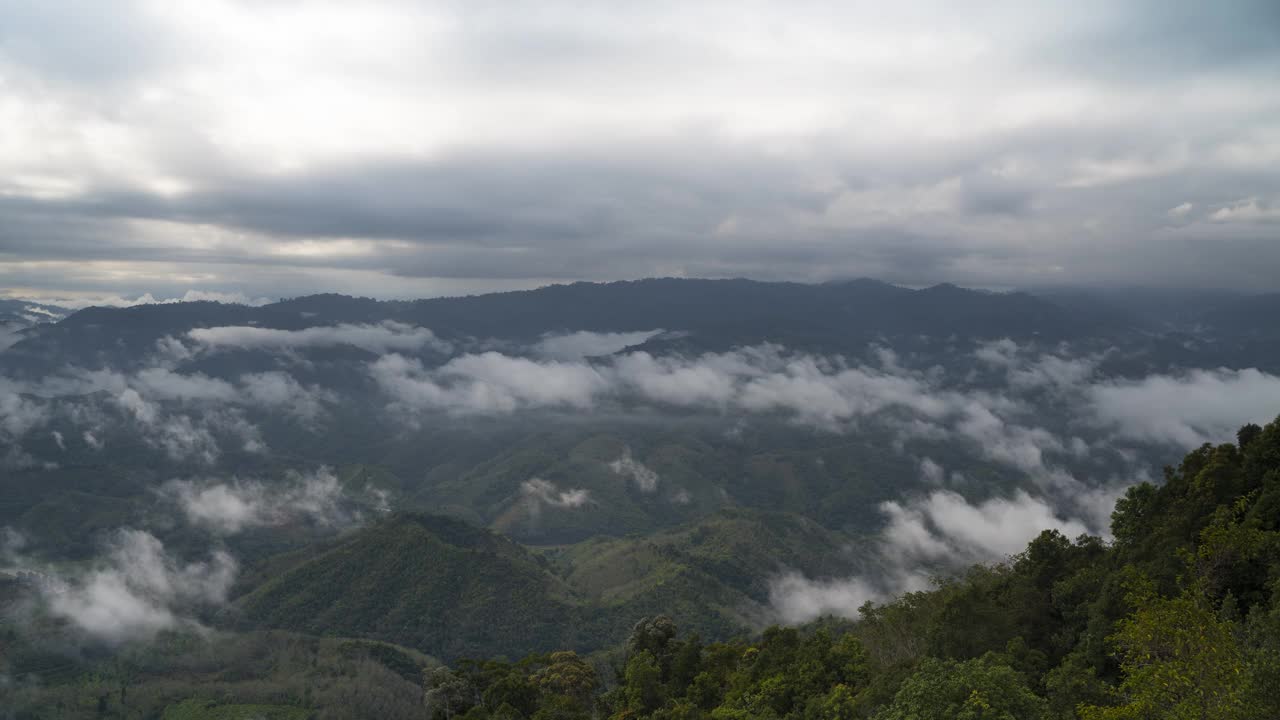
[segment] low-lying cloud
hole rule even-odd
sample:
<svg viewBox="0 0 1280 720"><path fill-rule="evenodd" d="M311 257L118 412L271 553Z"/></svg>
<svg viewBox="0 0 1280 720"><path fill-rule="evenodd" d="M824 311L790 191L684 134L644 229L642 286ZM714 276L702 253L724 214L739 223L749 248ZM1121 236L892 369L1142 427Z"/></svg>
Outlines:
<svg viewBox="0 0 1280 720"><path fill-rule="evenodd" d="M780 346L762 345L725 353L710 353L691 358L635 352L594 362L526 359L494 352L456 357L438 368L427 368L419 361L392 354L373 363L370 369L375 381L403 407L422 410L433 409L465 414L506 414L522 409L559 408L589 409L608 401L628 400L686 408L733 409L759 413L787 413L800 422L828 427L893 406L905 407L929 417L941 417L954 409L956 396L937 392L921 377L895 375L875 368L846 366L842 359L787 353Z"/></svg>
<svg viewBox="0 0 1280 720"><path fill-rule="evenodd" d="M25 327L19 324L13 323L0 323L0 354L23 339L23 331Z"/></svg>
<svg viewBox="0 0 1280 720"><path fill-rule="evenodd" d="M1088 395L1097 418L1120 436L1136 440L1170 443L1190 449L1204 443L1231 441L1238 427L1247 422L1265 423L1275 418L1280 409L1280 378L1254 369L1234 370L1219 369L1215 370L1193 370L1179 375L1156 375L1133 381L1118 380L1100 383L1089 388Z"/></svg>
<svg viewBox="0 0 1280 720"><path fill-rule="evenodd" d="M1052 353L1035 353L1006 338L981 344L974 352L975 357L990 366L1001 369L1006 373L1008 384L1013 388L1023 390L1042 388L1053 389L1064 389L1077 388L1089 382L1096 372L1101 356L1094 354L1077 357L1069 357Z"/></svg>
<svg viewBox="0 0 1280 720"><path fill-rule="evenodd" d="M630 479L641 492L651 493L657 490L660 478L657 472L633 458L630 448L625 447L621 456L608 464L609 468L616 474Z"/></svg>
<svg viewBox="0 0 1280 720"><path fill-rule="evenodd" d="M71 311L79 310L90 307L102 307L123 308L155 304L173 304L187 302L213 302L260 307L277 301L271 298L250 296L240 292L226 292L192 289L179 296L157 298L151 293L146 293L133 297L126 297L118 295L83 295L72 297L59 297L55 296L23 298L15 298Z"/></svg>
<svg viewBox="0 0 1280 720"><path fill-rule="evenodd" d="M92 425L81 434L88 448L102 449L106 409L112 409L136 425L136 436L145 444L162 451L175 462L192 460L212 465L221 457L226 442L243 452L258 453L267 450L260 429L246 417L246 410L265 411L291 418L309 429L326 416L327 406L337 401L337 393L312 385L302 385L291 374L281 371L249 373L230 381L197 373L180 373L160 365L129 374L112 370L72 370L34 382L20 383L0 378L0 439L16 444L25 434L58 418Z"/></svg>
<svg viewBox="0 0 1280 720"><path fill-rule="evenodd" d="M1020 491L1011 498L993 498L973 505L956 492L939 490L916 502L886 502L881 507L889 522L881 537L896 553L918 560L955 562L963 565L1003 558L1021 551L1028 541L1045 529L1055 529L1070 537L1097 531L1081 520L1060 517L1055 509L1047 502Z"/></svg>
<svg viewBox="0 0 1280 720"><path fill-rule="evenodd" d="M914 501L882 503L881 510L888 520L876 543L876 561L883 569L880 573L849 578L811 579L792 571L773 578L770 587L770 604L776 616L785 623L803 623L828 614L856 620L860 606L868 602L881 602L906 592L924 589L932 584L927 568L953 570L976 563L999 561L1023 550L1028 542L1048 528L1073 538L1086 533L1101 534L1102 529L1085 520L1063 516L1048 500L1020 491L1008 498L998 497L972 503L953 491L938 490Z"/></svg>
<svg viewBox="0 0 1280 720"><path fill-rule="evenodd" d="M67 619L90 636L112 643L150 638L160 631L181 626L194 626L198 624L189 613L201 607L224 603L238 570L237 562L224 551L213 551L207 561L184 563L167 552L160 540L145 531L124 528L116 533L105 556L94 568L71 580L50 584L43 592L50 613Z"/></svg>
<svg viewBox="0 0 1280 720"><path fill-rule="evenodd" d="M849 364L845 359L789 352L773 344L693 357L661 356L635 352L592 361L533 360L492 352L457 357L433 369L416 360L391 353L370 365L370 373L395 408L413 415L435 412L463 415L503 415L525 410L550 409L591 410L640 404L657 408L773 416L831 432L845 431L862 419L892 414L913 418L910 422L897 421L902 434L957 438L972 443L985 457L1028 472L1048 475L1050 453L1069 454L1069 444L1045 429L1029 423L1030 406L1013 395L974 390L962 391L935 373L908 371L891 356L878 367Z"/></svg>
<svg viewBox="0 0 1280 720"><path fill-rule="evenodd" d="M189 522L221 534L233 534L250 528L280 525L305 520L327 527L347 525L360 521L360 516L346 506L345 491L336 475L328 468L322 467L311 473L290 472L282 482L270 484L255 480L233 480L226 482L191 480L172 480L160 487L160 494L178 505Z"/></svg>
<svg viewBox="0 0 1280 720"><path fill-rule="evenodd" d="M317 326L296 330L275 329L250 326L225 326L190 330L186 336L207 350L246 349L260 349L281 351L347 345L380 354L391 352L408 352L430 349L445 353L452 352L452 346L439 338L429 329L391 321L375 324L342 324L331 326Z"/></svg>
<svg viewBox="0 0 1280 720"><path fill-rule="evenodd" d="M608 389L608 379L590 365L576 362L538 361L491 352L458 356L439 368L428 369L418 360L394 354L379 359L370 366L371 375L385 393L394 398L398 407L415 410L435 409L464 414L508 414L524 408L591 408L598 396Z"/></svg>
<svg viewBox="0 0 1280 720"><path fill-rule="evenodd" d="M532 347L534 353L542 357L557 360L573 360L614 354L628 347L640 344L664 332L659 329L650 331L606 333L583 331L561 334L548 334Z"/></svg>
<svg viewBox="0 0 1280 720"><path fill-rule="evenodd" d="M588 490L579 488L563 490L550 481L535 477L522 483L520 489L521 495L528 504L531 514L536 514L544 506L559 508L579 508L590 501L590 495Z"/></svg>

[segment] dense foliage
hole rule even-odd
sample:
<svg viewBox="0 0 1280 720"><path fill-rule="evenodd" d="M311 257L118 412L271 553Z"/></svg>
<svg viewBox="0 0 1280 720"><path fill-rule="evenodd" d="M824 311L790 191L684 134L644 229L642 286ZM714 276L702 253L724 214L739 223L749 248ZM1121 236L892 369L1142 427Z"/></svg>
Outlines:
<svg viewBox="0 0 1280 720"><path fill-rule="evenodd" d="M1280 436L1280 423L1242 428L1238 443L1199 448L1168 472L1163 485L1136 485L1118 504L1113 518L1116 540L1111 546L1093 537L1070 539L1048 530L1006 564L974 568L965 576L879 607L865 606L858 624L831 623L804 629L770 628L758 640L703 645L697 635L680 637L671 621L661 617L637 624L612 686L589 705L581 700L594 678L584 679L571 695L551 692L537 680L551 661L537 656L515 664L461 663L452 671L438 670L427 678L427 711L432 719L505 717L644 717L727 720L762 717L840 720L864 716L886 720L973 719L1272 718L1280 707L1275 680L1280 677ZM497 693L519 687L524 706L499 702Z"/></svg>

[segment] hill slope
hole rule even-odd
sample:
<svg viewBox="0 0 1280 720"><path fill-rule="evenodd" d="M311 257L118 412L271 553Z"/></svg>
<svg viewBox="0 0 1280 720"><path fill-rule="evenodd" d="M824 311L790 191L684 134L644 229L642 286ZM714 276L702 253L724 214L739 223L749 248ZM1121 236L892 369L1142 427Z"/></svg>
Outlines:
<svg viewBox="0 0 1280 720"><path fill-rule="evenodd" d="M597 541L536 554L507 539L450 518L402 513L356 532L326 548L276 559L261 572L266 579L237 600L241 623L317 634L365 637L407 645L442 658L518 655L566 647L586 651L612 646L624 638L637 617L661 613L676 616L685 627L723 638L763 623L769 572L791 566L812 574L836 574L849 569L844 538L800 517L784 514L733 510L653 537Z"/></svg>

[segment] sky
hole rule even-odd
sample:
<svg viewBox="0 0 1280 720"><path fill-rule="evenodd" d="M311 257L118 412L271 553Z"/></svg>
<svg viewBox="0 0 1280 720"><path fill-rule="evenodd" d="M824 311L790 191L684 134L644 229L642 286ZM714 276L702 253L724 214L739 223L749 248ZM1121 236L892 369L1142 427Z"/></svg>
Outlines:
<svg viewBox="0 0 1280 720"><path fill-rule="evenodd" d="M1197 1L895 2L406 2L0 0L0 295L53 298L182 296L190 291L260 299L332 291L380 297L419 297L531 287L552 282L690 276L814 281L867 276L913 286L945 282L990 287L1097 284L1280 290L1280 4L1270 0Z"/></svg>

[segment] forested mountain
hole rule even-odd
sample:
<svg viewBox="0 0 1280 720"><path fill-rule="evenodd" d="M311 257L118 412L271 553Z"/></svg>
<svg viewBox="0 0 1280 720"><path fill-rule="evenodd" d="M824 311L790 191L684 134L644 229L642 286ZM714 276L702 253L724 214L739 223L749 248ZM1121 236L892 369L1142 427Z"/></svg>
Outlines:
<svg viewBox="0 0 1280 720"><path fill-rule="evenodd" d="M608 647L640 616L663 613L680 619L683 625L711 637L725 637L768 620L769 589L761 570L793 568L815 575L849 574L858 566L842 547L842 537L798 516L727 510L690 526L643 537L606 539L532 552L504 538L445 517L397 515L350 535L334 546L266 563L263 579L230 610L244 626L264 626L313 633L377 638L424 649L443 659L480 655L520 655L560 648L589 652Z"/></svg>
<svg viewBox="0 0 1280 720"><path fill-rule="evenodd" d="M26 318L0 359L0 706L13 717L224 717L621 716L911 717L907 695L944 691L1009 709L1013 717L1072 717L1080 705L1117 706L1137 695L1117 634L1140 606L1171 613L1210 608L1255 677L1274 592L1269 500L1275 429L1236 431L1242 423L1267 423L1280 407L1275 328L1262 321L1268 298L1193 292L1169 315L1150 297L1121 313L1115 294L990 293L944 285L916 290L865 280L821 285L669 279L564 286L464 298L388 302L321 294L257 306L202 302L153 304ZM628 640L642 618L668 639ZM1158 467L1191 449L1182 466L1161 480ZM1195 560L1211 538L1232 548Z"/></svg>
<svg viewBox="0 0 1280 720"><path fill-rule="evenodd" d="M1280 0L1141 2L573 2L0 0L0 720L1280 720L1280 242Z"/></svg>
<svg viewBox="0 0 1280 720"><path fill-rule="evenodd" d="M1203 361L1231 364L1232 354L1201 346L1189 355L1188 340L1199 336L1238 343L1230 352L1249 353L1250 362L1276 342L1274 297L1188 291L1121 291L1057 289L999 294L944 284L915 290L866 279L816 284L666 278L623 282L555 285L534 290L414 301L383 301L332 294L301 297L256 307L204 301L115 308L93 307L75 312L27 303L9 302L0 311L20 314L24 332L0 358L0 366L8 375L45 372L50 362L90 368L138 366L160 340L201 328L243 326L292 331L319 326L401 323L431 329L436 336L454 342L497 340L529 344L548 334L571 332L628 333L668 331L634 344L660 350L715 351L766 342L823 352L856 352L874 342L951 338L963 342L1004 338L1047 343L1066 341L1089 344L1157 345L1156 335L1172 341L1157 362L1179 362L1204 356ZM227 367L205 364L205 372L225 372Z"/></svg>
<svg viewBox="0 0 1280 720"><path fill-rule="evenodd" d="M5 672L20 676L39 668L55 681L43 686L5 688L16 717L144 717L164 710L164 717L358 717L371 712L394 718L703 718L1016 718L1020 720L1142 718L1271 719L1280 700L1280 462L1280 425L1242 427L1236 444L1204 445L1169 469L1163 484L1137 484L1117 502L1112 518L1114 542L1046 530L1006 562L982 566L886 603L864 605L857 623L823 621L798 628L770 628L746 640L717 641L683 630L664 615L638 621L622 648L590 659L569 650L535 654L517 660L464 660L445 666L392 645L323 641L276 634L270 642L172 636L147 656L83 659L50 672L49 661L12 629L5 634ZM468 622L442 612L432 592L469 593L471 612L486 614L470 632L514 633L538 643L545 628L577 633L583 626L530 598L569 595L512 543L453 521L399 516L388 520L267 581L250 602L263 603L286 586L344 587L338 607L299 598L280 603L316 630L358 631L363 616L385 624L379 631L412 643L423 624ZM364 684L343 695L334 673ZM398 583L421 583L426 596L394 590ZM210 664L236 668L207 678ZM500 578L506 597L490 596ZM444 582L427 577L440 572L454 576Z"/></svg>

